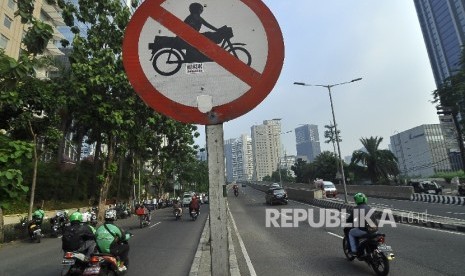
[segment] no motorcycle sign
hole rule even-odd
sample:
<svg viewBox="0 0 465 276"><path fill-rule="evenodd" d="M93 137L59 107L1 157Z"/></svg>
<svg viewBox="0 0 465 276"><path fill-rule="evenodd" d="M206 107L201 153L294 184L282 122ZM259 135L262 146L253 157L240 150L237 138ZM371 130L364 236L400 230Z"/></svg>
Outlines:
<svg viewBox="0 0 465 276"><path fill-rule="evenodd" d="M126 30L123 45L123 61L129 80L140 97L151 107L158 112L182 122L209 125L217 124L233 119L246 113L255 107L267 96L274 86L282 69L284 57L284 45L281 31L277 22L270 10L260 0L202 0L192 1L170 0L146 0L135 12Z"/></svg>

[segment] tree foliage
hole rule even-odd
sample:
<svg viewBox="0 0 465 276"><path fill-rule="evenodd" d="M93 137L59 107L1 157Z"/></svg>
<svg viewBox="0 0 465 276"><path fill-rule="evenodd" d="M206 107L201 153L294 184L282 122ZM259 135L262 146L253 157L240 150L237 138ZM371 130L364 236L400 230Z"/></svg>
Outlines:
<svg viewBox="0 0 465 276"><path fill-rule="evenodd" d="M373 137L373 136L369 138L361 138L360 140L366 151L359 150L354 152L352 156L351 163L361 163L366 166L367 171L373 184L388 183L391 176L397 176L399 172L397 161L397 159L393 153L389 150L382 150L378 148L383 139L382 137Z"/></svg>

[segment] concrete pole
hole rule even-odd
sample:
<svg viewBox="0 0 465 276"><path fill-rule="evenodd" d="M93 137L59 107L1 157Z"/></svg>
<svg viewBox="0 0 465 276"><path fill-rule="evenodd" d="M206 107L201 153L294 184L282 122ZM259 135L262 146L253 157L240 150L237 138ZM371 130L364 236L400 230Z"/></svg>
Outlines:
<svg viewBox="0 0 465 276"><path fill-rule="evenodd" d="M210 227L211 275L220 276L225 276L229 275L229 259L227 219L225 170L224 151L223 124L216 125L206 125L206 134L209 175L209 181Z"/></svg>

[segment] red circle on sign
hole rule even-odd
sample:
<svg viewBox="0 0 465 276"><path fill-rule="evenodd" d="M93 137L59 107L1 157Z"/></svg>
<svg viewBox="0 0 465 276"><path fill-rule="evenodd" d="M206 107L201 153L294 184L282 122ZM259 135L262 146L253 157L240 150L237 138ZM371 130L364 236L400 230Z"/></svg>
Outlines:
<svg viewBox="0 0 465 276"><path fill-rule="evenodd" d="M199 37L198 32L188 26L160 6L166 0L146 0L135 12L126 29L123 44L123 63L129 80L135 90L145 103L156 111L181 122L208 125L218 124L238 117L248 112L258 105L272 90L282 69L284 57L284 45L281 30L275 18L271 12L261 1L253 0L240 0L253 11L260 21L264 28L268 44L267 59L262 73L258 72L241 62L237 62L233 56L222 50L219 46L211 45L210 41L206 38ZM149 18L162 22L165 27L178 34L182 34L182 38L194 47L221 65L227 68L233 74L248 84L251 88L241 96L231 102L213 107L211 111L203 113L194 107L181 104L170 99L161 93L150 83L141 66L139 58L139 39L144 25Z"/></svg>

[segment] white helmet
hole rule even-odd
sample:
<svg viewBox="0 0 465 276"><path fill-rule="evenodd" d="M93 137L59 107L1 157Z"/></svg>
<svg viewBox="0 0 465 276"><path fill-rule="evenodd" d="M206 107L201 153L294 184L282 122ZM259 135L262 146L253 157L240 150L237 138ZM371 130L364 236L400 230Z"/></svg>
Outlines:
<svg viewBox="0 0 465 276"><path fill-rule="evenodd" d="M110 221L114 221L116 218L116 210L110 209L105 211L105 220Z"/></svg>
<svg viewBox="0 0 465 276"><path fill-rule="evenodd" d="M91 214L88 212L84 212L82 215L82 222L85 223L90 222L91 218Z"/></svg>

